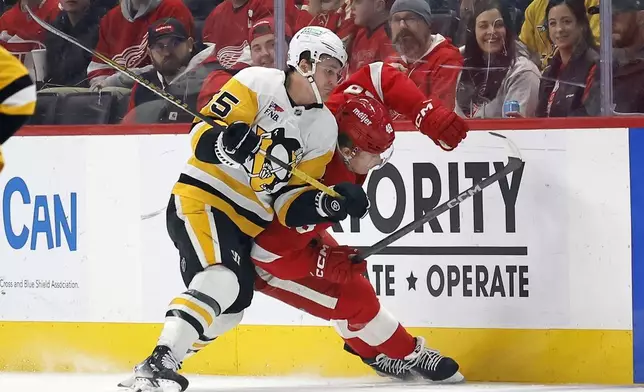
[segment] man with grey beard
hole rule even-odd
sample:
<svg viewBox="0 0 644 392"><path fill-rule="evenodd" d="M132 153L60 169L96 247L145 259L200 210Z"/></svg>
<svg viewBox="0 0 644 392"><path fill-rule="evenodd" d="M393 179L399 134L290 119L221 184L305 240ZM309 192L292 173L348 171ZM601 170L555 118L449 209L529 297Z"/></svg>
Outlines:
<svg viewBox="0 0 644 392"><path fill-rule="evenodd" d="M400 55L387 61L407 74L427 97L439 98L449 109L454 109L457 78L463 64L463 59L458 49L451 43L450 39L438 34L432 34L431 25L431 10L427 2L423 0L396 0L391 9L389 22L392 42Z"/></svg>

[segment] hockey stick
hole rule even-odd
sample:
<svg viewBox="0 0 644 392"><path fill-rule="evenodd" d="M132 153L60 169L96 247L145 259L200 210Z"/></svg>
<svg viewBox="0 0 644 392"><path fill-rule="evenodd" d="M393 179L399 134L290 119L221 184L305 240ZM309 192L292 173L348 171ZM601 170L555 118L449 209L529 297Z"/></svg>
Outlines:
<svg viewBox="0 0 644 392"><path fill-rule="evenodd" d="M147 80L98 52L83 45L81 42L52 26L35 15L28 6L27 11L34 20L38 24L48 31L81 48L101 60L109 66L119 71L157 95L168 101L192 116L214 127L216 124L214 120L190 109L184 102L163 90L159 89ZM260 149L258 152L263 155L271 162L319 190L335 198L344 198L333 190L307 174Z"/></svg>
<svg viewBox="0 0 644 392"><path fill-rule="evenodd" d="M363 248L353 260L358 262L380 252L394 242L445 212L453 208L469 198L481 192L485 188L498 181L522 167L524 162L521 158L519 150L510 139L500 134L493 132L489 132L489 134L503 139L511 150L511 154L508 158L508 162L504 167L485 179L469 188L453 198L429 211L422 217L397 230L373 245L367 248Z"/></svg>

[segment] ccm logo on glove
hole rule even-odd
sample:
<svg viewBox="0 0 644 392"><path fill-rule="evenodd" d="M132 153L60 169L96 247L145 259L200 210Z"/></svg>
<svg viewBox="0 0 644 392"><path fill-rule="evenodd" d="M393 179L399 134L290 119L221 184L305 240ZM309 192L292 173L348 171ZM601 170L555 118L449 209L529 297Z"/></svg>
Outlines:
<svg viewBox="0 0 644 392"><path fill-rule="evenodd" d="M417 112L414 124L419 131L428 136L438 145L443 149L449 151L457 147L460 142L465 138L469 128L466 122L455 113L444 106L437 100L428 100L421 103Z"/></svg>

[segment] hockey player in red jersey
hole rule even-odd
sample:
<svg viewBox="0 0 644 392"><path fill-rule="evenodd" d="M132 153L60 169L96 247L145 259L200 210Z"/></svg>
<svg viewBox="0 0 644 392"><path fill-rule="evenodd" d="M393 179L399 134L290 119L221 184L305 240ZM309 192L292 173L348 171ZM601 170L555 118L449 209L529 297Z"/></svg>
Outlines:
<svg viewBox="0 0 644 392"><path fill-rule="evenodd" d="M350 258L358 252L351 247L341 246L326 231L331 223L289 228L275 222L256 238L251 253L258 275L255 286L256 290L318 317L333 321L335 328L345 341L347 350L361 357L363 361L381 375L407 380L420 376L433 381L458 382L464 380L454 360L426 347L424 338L411 336L397 320L381 306L370 283L362 274L366 269L366 261L355 263ZM338 88L327 104L335 114L339 127L338 149L326 169L324 181L327 185L340 186L344 183L362 184L369 170L384 165L393 152L394 135L388 108L414 119L419 130L445 149L453 149L465 136L467 128L462 120L436 100L426 100L416 86L403 74L381 63L374 63L362 69Z"/></svg>

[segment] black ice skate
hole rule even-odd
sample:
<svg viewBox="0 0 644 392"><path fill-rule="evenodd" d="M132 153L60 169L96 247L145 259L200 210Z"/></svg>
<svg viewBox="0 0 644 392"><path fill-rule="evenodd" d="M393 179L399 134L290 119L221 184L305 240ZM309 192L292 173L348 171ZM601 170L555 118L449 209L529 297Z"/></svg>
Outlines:
<svg viewBox="0 0 644 392"><path fill-rule="evenodd" d="M167 346L157 346L154 350L151 356L134 368L134 376L130 379L123 382L118 386L126 387L135 392L181 392L186 390L189 384L188 379L176 372L181 368L181 364L176 360L171 351Z"/></svg>
<svg viewBox="0 0 644 392"><path fill-rule="evenodd" d="M422 337L417 337L415 350L403 359L399 359L391 358L384 354L380 354L374 358L362 358L362 361L373 369L378 375L393 379L405 381L411 381L419 379L419 378L442 383L456 383L464 381L463 375L458 371L459 365L451 358L440 355L438 351L429 349L425 347L425 339ZM358 355L345 343L344 349L354 355Z"/></svg>
<svg viewBox="0 0 644 392"><path fill-rule="evenodd" d="M425 347L425 339L422 337L416 337L416 347L412 353L405 358L411 367L411 371L418 374L422 378L437 382L446 383L456 383L464 381L464 377L459 371L459 366L457 362L451 358L440 355L438 351Z"/></svg>
<svg viewBox="0 0 644 392"><path fill-rule="evenodd" d="M411 371L412 366L406 360L400 359L394 359L389 357L384 354L380 354L374 358L362 358L349 346L345 342L344 347L345 351L346 351L361 358L364 363L369 366L380 376L397 380L409 381L417 378L416 374Z"/></svg>

